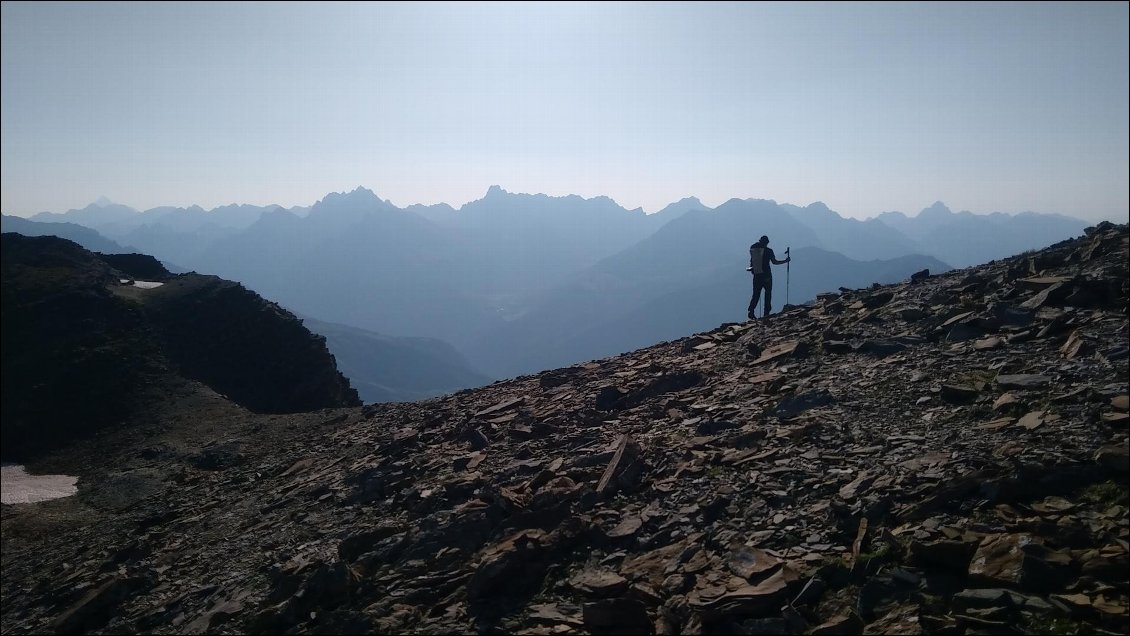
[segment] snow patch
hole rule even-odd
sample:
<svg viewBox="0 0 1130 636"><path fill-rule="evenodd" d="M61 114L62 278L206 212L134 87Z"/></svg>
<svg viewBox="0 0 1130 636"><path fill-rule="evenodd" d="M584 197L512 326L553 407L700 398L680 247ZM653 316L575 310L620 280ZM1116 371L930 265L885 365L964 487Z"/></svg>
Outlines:
<svg viewBox="0 0 1130 636"><path fill-rule="evenodd" d="M3 504L10 504L31 503L66 497L77 493L77 477L62 475L29 475L23 465L7 464L0 466L0 498Z"/></svg>
<svg viewBox="0 0 1130 636"><path fill-rule="evenodd" d="M133 280L127 279L120 279L120 283L123 285L131 285L140 289L151 289L162 286L164 282Z"/></svg>

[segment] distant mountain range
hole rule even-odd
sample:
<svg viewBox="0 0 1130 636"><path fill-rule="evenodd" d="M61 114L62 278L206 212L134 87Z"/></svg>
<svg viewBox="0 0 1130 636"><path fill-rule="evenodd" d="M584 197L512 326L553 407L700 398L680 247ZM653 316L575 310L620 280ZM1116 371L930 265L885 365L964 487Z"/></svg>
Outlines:
<svg viewBox="0 0 1130 636"><path fill-rule="evenodd" d="M765 233L780 256L790 246L794 257L788 292L792 303L809 302L819 291L898 280L923 267L936 271L983 262L1042 247L1081 233L1087 223L1059 215L954 213L939 202L913 217L891 212L865 221L843 218L820 202L802 207L767 200L735 199L711 209L692 196L651 215L621 207L610 199L517 194L493 185L482 198L457 208L445 205L397 207L366 188L330 194L309 208L229 206L208 211L198 208L156 208L142 212L104 201L79 210L35 215L34 221L77 223L178 266L237 280L298 313L382 336L441 339L466 356L467 366L500 378L623 351L725 322L744 320L748 294L748 246ZM775 305L783 305L786 289L778 277ZM336 357L345 357L331 342Z"/></svg>
<svg viewBox="0 0 1130 636"><path fill-rule="evenodd" d="M34 215L30 220L49 223L68 222L90 227L120 243L138 247L137 251L160 256L162 260L174 263L189 263L199 258L198 251L215 242L244 230L256 222L264 213L284 209L279 206L226 205L207 211L196 205L185 208L165 206L150 209L143 212L102 199L81 209L75 209L62 213L45 212ZM300 217L310 209L295 207L287 211Z"/></svg>
<svg viewBox="0 0 1130 636"><path fill-rule="evenodd" d="M577 262L597 260L636 242L685 212L711 209L692 196L652 214L623 208L607 197L585 198L510 193L497 186L491 186L484 197L455 209L446 204L397 207L362 187L350 193L332 193L314 206L283 208L279 206L227 205L204 211L201 207L158 207L143 211L105 200L61 213L41 212L29 220L45 223L72 223L97 230L107 238L145 252L167 254L161 258L174 262L191 261L199 251L223 239L250 229L267 213L286 212L297 218L307 217L315 207L333 210L339 226L354 222L376 208L401 211L430 221L433 225L458 232L458 240L476 252L492 254L481 274L491 287L512 291L514 285L542 287L554 280L531 280L524 266L534 257L542 263L539 273L576 272ZM1087 223L1065 215L1024 212L1018 214L954 212L938 201L912 217L900 212L886 212L867 220L846 219L819 202L803 207L780 203L780 210L817 234L817 246L860 260L885 259L919 252L962 267L1045 246L1066 236L1078 234Z"/></svg>
<svg viewBox="0 0 1130 636"><path fill-rule="evenodd" d="M899 212L890 212L879 215L876 220L893 228L913 240L923 253L936 256L958 267L966 267L1010 256L1031 249L1038 249L1081 233L1086 223L1077 219L1062 215L1025 212L1015 215L1000 213L981 215L966 211L954 213L941 202L937 202L911 218Z"/></svg>

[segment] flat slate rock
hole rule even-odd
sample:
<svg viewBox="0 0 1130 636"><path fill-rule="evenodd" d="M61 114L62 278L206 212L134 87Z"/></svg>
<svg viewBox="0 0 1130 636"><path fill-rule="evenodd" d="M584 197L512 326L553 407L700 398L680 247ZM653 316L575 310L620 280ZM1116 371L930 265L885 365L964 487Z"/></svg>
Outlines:
<svg viewBox="0 0 1130 636"><path fill-rule="evenodd" d="M995 380L996 384L1003 388L1028 389L1033 389L1046 387L1050 385L1052 380L1049 376L1037 374L1025 374L1003 375L996 376Z"/></svg>

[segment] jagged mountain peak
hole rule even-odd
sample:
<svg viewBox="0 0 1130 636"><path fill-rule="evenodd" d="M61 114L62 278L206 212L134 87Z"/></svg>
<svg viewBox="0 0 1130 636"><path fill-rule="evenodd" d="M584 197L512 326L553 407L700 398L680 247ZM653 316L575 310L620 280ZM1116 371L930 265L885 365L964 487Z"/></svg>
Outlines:
<svg viewBox="0 0 1130 636"><path fill-rule="evenodd" d="M401 212L401 210L387 201L381 199L370 189L359 186L352 191L330 193L311 207L307 218L315 222L322 221L328 222L332 225L339 225L343 223L355 223L360 221L373 219L375 213Z"/></svg>
<svg viewBox="0 0 1130 636"><path fill-rule="evenodd" d="M491 185L482 199L465 204L463 208L475 208L482 204L506 203L524 205L532 201L541 204L551 204L557 206L564 204L580 204L587 207L603 207L623 209L613 198L603 195L599 195L587 198L576 194L557 196L544 193L521 193L508 191L497 185Z"/></svg>
<svg viewBox="0 0 1130 636"><path fill-rule="evenodd" d="M715 209L719 209L723 207L744 206L764 207L769 206L776 207L778 204L776 200L752 197L741 198L735 197L726 201Z"/></svg>
<svg viewBox="0 0 1130 636"><path fill-rule="evenodd" d="M381 202L381 200L372 190L362 186L358 186L354 189L347 192L333 192L329 193L318 202L315 207L319 204L336 203L346 202L355 203Z"/></svg>
<svg viewBox="0 0 1130 636"><path fill-rule="evenodd" d="M920 211L919 216L924 218L953 215L953 212L941 201L936 201L936 202Z"/></svg>
<svg viewBox="0 0 1130 636"><path fill-rule="evenodd" d="M876 215L876 218L880 219L889 218L902 219L906 219L909 217L904 213L900 211L894 210L892 211L886 211Z"/></svg>
<svg viewBox="0 0 1130 636"><path fill-rule="evenodd" d="M709 209L701 201L697 196L689 196L669 204L657 211L648 215L658 218L664 218L668 216L674 216L688 211Z"/></svg>

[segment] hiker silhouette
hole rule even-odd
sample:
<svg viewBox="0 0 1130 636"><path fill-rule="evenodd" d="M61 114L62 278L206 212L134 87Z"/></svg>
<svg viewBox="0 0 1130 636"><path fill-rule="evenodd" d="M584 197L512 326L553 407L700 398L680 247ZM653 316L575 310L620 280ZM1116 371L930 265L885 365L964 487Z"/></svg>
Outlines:
<svg viewBox="0 0 1130 636"><path fill-rule="evenodd" d="M768 236L762 235L757 243L750 246L750 265L748 269L753 275L752 292L752 297L748 308L747 315L750 320L756 320L755 311L763 290L765 297L763 312L763 319L767 319L771 312L771 301L773 282L770 264L785 264L791 261L791 256L787 256L785 260L777 260L775 254L772 249L768 247L769 240Z"/></svg>

